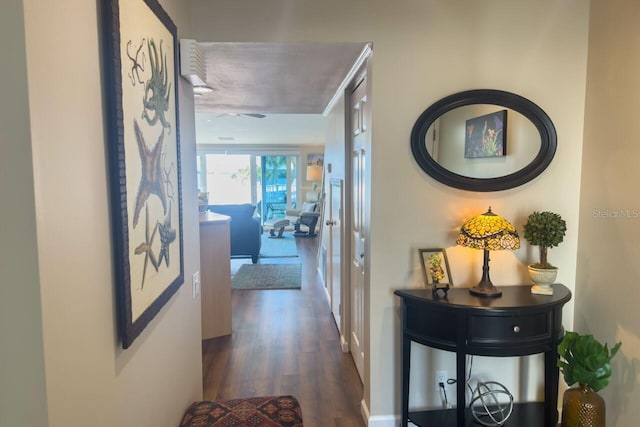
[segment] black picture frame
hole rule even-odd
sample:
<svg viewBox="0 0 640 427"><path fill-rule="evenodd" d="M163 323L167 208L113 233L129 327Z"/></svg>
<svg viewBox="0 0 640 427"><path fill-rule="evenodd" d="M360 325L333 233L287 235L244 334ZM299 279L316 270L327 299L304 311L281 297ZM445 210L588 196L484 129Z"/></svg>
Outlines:
<svg viewBox="0 0 640 427"><path fill-rule="evenodd" d="M177 76L178 72L178 51L177 28L157 0L102 0L105 80L107 100L107 149L109 164L113 251L119 332L123 348L127 349L184 283L183 233Z"/></svg>
<svg viewBox="0 0 640 427"><path fill-rule="evenodd" d="M487 114L466 120L465 125L465 145L464 158L502 157L507 155L507 110L500 110Z"/></svg>

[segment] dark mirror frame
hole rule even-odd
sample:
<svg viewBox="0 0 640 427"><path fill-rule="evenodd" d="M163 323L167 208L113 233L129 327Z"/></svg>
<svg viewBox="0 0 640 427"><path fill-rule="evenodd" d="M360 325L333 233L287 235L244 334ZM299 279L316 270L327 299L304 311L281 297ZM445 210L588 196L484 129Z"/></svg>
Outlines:
<svg viewBox="0 0 640 427"><path fill-rule="evenodd" d="M464 190L483 192L506 190L525 184L541 174L548 166L554 157L557 145L557 137L555 128L549 116L539 107L529 100L516 94L504 91L488 89L476 89L457 93L446 97L438 101L429 107L420 115L413 128L411 135L411 151L420 168L429 175L445 185ZM520 113L532 122L539 132L541 140L540 149L534 159L522 169L510 174L493 178L475 178L457 174L448 170L437 163L427 151L425 140L426 133L430 126L441 116L451 110L473 104L488 104L510 108Z"/></svg>

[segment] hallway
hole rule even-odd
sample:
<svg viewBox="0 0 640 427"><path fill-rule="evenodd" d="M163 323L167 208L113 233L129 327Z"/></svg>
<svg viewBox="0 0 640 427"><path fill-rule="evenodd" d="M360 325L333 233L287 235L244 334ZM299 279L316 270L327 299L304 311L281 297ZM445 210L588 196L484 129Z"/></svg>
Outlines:
<svg viewBox="0 0 640 427"><path fill-rule="evenodd" d="M260 263L302 263L302 290L263 290L232 291L233 334L229 336L203 341L203 367L204 399L211 400L258 396L292 394L301 404L305 427L361 427L365 425L360 412L363 389L350 354L341 352L339 336L316 268L317 239L296 238L299 258L276 258L260 259ZM251 260L232 260L232 272L242 263Z"/></svg>

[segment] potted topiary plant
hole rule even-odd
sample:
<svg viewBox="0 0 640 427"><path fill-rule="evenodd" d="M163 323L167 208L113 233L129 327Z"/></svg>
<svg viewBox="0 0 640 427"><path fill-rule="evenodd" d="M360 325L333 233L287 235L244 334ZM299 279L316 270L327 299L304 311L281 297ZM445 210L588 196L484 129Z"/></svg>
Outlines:
<svg viewBox="0 0 640 427"><path fill-rule="evenodd" d="M567 332L558 347L558 365L567 384L571 386L577 383L577 387L567 389L563 396L562 427L596 427L605 425L605 402L596 392L608 386L611 376L611 368L610 361L619 350L622 342L618 342L609 352L607 344L602 345L591 335L581 335L575 332Z"/></svg>
<svg viewBox="0 0 640 427"><path fill-rule="evenodd" d="M206 212L208 208L208 199L209 193L207 192L198 192L198 200L199 212L202 213Z"/></svg>
<svg viewBox="0 0 640 427"><path fill-rule="evenodd" d="M555 213L546 211L547 212L534 212L528 217L527 222L524 226L524 237L530 244L539 246L540 254L540 259L538 263L529 265L528 268L530 277L535 284L532 288L531 292L536 294L553 295L553 290L550 285L553 283L557 275L558 268L550 264L547 259L547 248L558 246L562 242L566 232L566 223L561 216Z"/></svg>

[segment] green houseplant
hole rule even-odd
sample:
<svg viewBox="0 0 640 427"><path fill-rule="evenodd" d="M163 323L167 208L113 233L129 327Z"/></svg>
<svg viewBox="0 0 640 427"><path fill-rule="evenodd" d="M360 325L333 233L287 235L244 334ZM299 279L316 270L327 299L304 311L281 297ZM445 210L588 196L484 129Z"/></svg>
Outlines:
<svg viewBox="0 0 640 427"><path fill-rule="evenodd" d="M549 263L547 257L547 252L548 248L558 246L563 240L566 233L566 223L559 214L547 211L541 212L536 211L529 215L524 226L524 237L530 244L539 246L540 262L528 266L528 270L531 278L535 284L532 288L532 293L551 295L553 291L550 285L556 278L558 269Z"/></svg>
<svg viewBox="0 0 640 427"><path fill-rule="evenodd" d="M565 391L563 398L562 427L605 427L605 407L604 400L596 392L608 386L611 376L611 367L610 362L621 346L621 342L616 343L609 351L607 344L602 345L591 335L581 335L575 332L567 332L558 347L558 365L567 384L571 386L577 383L578 387L571 388Z"/></svg>
<svg viewBox="0 0 640 427"><path fill-rule="evenodd" d="M206 212L208 208L208 199L209 193L207 192L198 192L198 200L199 212L202 213Z"/></svg>

